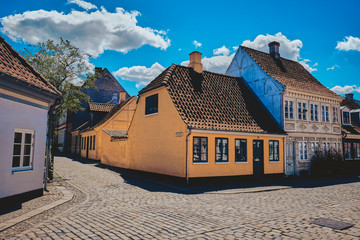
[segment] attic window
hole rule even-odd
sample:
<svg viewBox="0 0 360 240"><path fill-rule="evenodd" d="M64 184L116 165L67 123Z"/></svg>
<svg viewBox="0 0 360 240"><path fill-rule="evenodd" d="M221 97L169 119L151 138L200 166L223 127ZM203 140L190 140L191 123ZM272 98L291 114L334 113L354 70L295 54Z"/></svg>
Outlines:
<svg viewBox="0 0 360 240"><path fill-rule="evenodd" d="M145 115L153 114L158 112L158 94L157 94L147 97L146 98Z"/></svg>

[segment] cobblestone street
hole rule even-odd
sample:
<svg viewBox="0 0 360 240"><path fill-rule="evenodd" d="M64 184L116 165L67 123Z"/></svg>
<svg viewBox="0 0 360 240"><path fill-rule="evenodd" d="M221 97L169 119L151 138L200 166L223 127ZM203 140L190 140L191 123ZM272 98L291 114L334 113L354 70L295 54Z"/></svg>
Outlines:
<svg viewBox="0 0 360 240"><path fill-rule="evenodd" d="M182 194L163 187L150 185L145 188L133 183L128 182L118 172L99 167L97 163L91 162L80 162L64 157L56 157L55 170L65 178L65 182L83 192L84 196L81 201L43 221L39 220L36 224L12 237L16 239L40 238L45 239L193 239L360 239L360 183L356 182L310 188L290 188L277 191L266 191L262 192L229 194L220 192L216 193ZM335 230L313 224L313 220L320 217L329 218L354 224L351 228L344 230ZM0 232L0 239L5 237Z"/></svg>

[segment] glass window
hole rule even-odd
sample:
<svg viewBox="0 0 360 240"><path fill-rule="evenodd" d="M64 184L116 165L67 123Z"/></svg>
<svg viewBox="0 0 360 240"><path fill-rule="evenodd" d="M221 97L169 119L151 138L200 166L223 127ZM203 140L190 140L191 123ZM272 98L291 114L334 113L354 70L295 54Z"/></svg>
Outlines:
<svg viewBox="0 0 360 240"><path fill-rule="evenodd" d="M327 105L325 108L326 122L329 122L329 108Z"/></svg>
<svg viewBox="0 0 360 240"><path fill-rule="evenodd" d="M360 158L360 143L353 143L354 154L354 158Z"/></svg>
<svg viewBox="0 0 360 240"><path fill-rule="evenodd" d="M333 121L334 123L338 123L339 119L338 121L338 108L337 107L333 107Z"/></svg>
<svg viewBox="0 0 360 240"><path fill-rule="evenodd" d="M13 153L12 160L12 166L13 170L31 169L32 167L33 149L33 139L34 131L30 130L15 130L14 135Z"/></svg>
<svg viewBox="0 0 360 240"><path fill-rule="evenodd" d="M322 121L325 122L325 106L321 106L322 114Z"/></svg>
<svg viewBox="0 0 360 240"><path fill-rule="evenodd" d="M208 153L208 148L207 137L193 137L193 162L208 162L207 151Z"/></svg>
<svg viewBox="0 0 360 240"><path fill-rule="evenodd" d="M318 105L312 104L310 104L310 111L311 121L318 121Z"/></svg>
<svg viewBox="0 0 360 240"><path fill-rule="evenodd" d="M92 150L92 136L90 136L90 144L89 149Z"/></svg>
<svg viewBox="0 0 360 240"><path fill-rule="evenodd" d="M311 142L311 149L313 156L315 152L317 149L318 151L319 146L319 142Z"/></svg>
<svg viewBox="0 0 360 240"><path fill-rule="evenodd" d="M305 160L309 159L307 157L307 142L299 142L299 159L301 160Z"/></svg>
<svg viewBox="0 0 360 240"><path fill-rule="evenodd" d="M95 150L95 138L96 136L94 134L93 139L93 150Z"/></svg>
<svg viewBox="0 0 360 240"><path fill-rule="evenodd" d="M289 113L290 119L293 119L294 118L293 113L293 101L289 101Z"/></svg>
<svg viewBox="0 0 360 240"><path fill-rule="evenodd" d="M247 162L247 140L245 139L235 139L235 161L238 162Z"/></svg>
<svg viewBox="0 0 360 240"><path fill-rule="evenodd" d="M351 157L351 143L349 142L345 142L344 145L344 156L346 159L350 159Z"/></svg>
<svg viewBox="0 0 360 240"><path fill-rule="evenodd" d="M218 162L228 162L228 139L226 138L215 138L215 161Z"/></svg>
<svg viewBox="0 0 360 240"><path fill-rule="evenodd" d="M148 97L146 97L145 115L156 113L158 112L158 94L153 95Z"/></svg>
<svg viewBox="0 0 360 240"><path fill-rule="evenodd" d="M350 117L349 112L345 111L343 113L343 124L350 124Z"/></svg>
<svg viewBox="0 0 360 240"><path fill-rule="evenodd" d="M289 108L288 104L289 104L287 100L285 100L285 119L288 119L289 117Z"/></svg>
<svg viewBox="0 0 360 240"><path fill-rule="evenodd" d="M307 119L306 114L307 110L306 109L306 103L299 102L298 105L298 119L301 120L305 120Z"/></svg>
<svg viewBox="0 0 360 240"><path fill-rule="evenodd" d="M277 140L270 140L269 143L269 160L272 161L279 161L279 141Z"/></svg>

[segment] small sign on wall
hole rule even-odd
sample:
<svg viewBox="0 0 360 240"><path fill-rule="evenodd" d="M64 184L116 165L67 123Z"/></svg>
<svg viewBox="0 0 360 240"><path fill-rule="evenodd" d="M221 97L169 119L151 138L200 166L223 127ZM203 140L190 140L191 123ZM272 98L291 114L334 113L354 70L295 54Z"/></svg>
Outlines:
<svg viewBox="0 0 360 240"><path fill-rule="evenodd" d="M183 132L176 132L176 137L182 137L183 136Z"/></svg>

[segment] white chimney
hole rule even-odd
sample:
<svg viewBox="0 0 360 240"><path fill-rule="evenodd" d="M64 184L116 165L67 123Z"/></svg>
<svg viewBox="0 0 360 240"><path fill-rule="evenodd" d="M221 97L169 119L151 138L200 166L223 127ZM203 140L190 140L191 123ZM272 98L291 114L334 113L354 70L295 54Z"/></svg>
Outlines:
<svg viewBox="0 0 360 240"><path fill-rule="evenodd" d="M195 51L191 53L190 54L190 61L188 67L194 68L193 69L193 70L199 73L202 73L203 71L203 66L201 62L201 57L202 53Z"/></svg>

